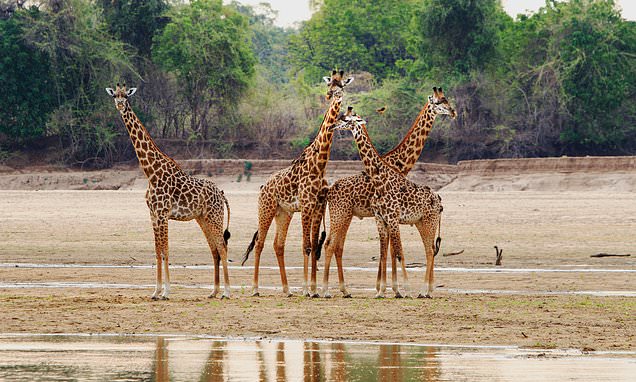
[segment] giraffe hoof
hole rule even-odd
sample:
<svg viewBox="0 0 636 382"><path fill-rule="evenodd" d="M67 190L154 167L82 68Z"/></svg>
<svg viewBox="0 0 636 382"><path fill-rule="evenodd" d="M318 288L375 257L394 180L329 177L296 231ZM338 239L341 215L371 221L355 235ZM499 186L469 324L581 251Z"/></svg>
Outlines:
<svg viewBox="0 0 636 382"><path fill-rule="evenodd" d="M260 293L258 292L253 292L251 296L254 297L260 297Z"/></svg>
<svg viewBox="0 0 636 382"><path fill-rule="evenodd" d="M286 294L286 297L290 298L294 296L293 293L289 292Z"/></svg>
<svg viewBox="0 0 636 382"><path fill-rule="evenodd" d="M320 298L321 296L317 293L313 292L315 293L310 294L310 297L313 298Z"/></svg>
<svg viewBox="0 0 636 382"><path fill-rule="evenodd" d="M375 299L383 299L386 297L382 294L376 294L375 297Z"/></svg>
<svg viewBox="0 0 636 382"><path fill-rule="evenodd" d="M223 294L221 297L221 300L226 299L230 299L230 296L228 295Z"/></svg>
<svg viewBox="0 0 636 382"><path fill-rule="evenodd" d="M331 299L333 296L329 293L325 293L323 297L326 299Z"/></svg>
<svg viewBox="0 0 636 382"><path fill-rule="evenodd" d="M159 297L154 295L152 297L151 295L151 300L155 301L159 300Z"/></svg>
<svg viewBox="0 0 636 382"><path fill-rule="evenodd" d="M160 300L164 300L165 301L170 299L166 296L162 296L161 295Z"/></svg>
<svg viewBox="0 0 636 382"><path fill-rule="evenodd" d="M395 294L395 298L398 299L402 299L404 297L401 293L397 292Z"/></svg>
<svg viewBox="0 0 636 382"><path fill-rule="evenodd" d="M428 294L424 294L426 295L419 293L421 294L418 294L417 298L420 299L429 299L433 298Z"/></svg>
<svg viewBox="0 0 636 382"><path fill-rule="evenodd" d="M343 298L352 298L352 295L348 293L347 293L343 295Z"/></svg>

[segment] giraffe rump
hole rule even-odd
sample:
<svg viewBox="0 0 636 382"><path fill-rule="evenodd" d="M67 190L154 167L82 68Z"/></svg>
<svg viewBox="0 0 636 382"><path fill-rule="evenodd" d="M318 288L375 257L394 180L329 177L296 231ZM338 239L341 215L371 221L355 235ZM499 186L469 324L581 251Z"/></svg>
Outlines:
<svg viewBox="0 0 636 382"><path fill-rule="evenodd" d="M242 267L247 260L248 260L249 256L249 255L254 248L256 240L258 239L258 231L256 231L253 236L252 240L249 245L242 259L241 265Z"/></svg>

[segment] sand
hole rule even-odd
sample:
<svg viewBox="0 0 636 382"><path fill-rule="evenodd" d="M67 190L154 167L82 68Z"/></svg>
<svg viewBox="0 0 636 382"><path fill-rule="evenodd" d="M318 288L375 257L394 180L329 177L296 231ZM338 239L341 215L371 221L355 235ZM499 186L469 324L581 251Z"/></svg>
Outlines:
<svg viewBox="0 0 636 382"><path fill-rule="evenodd" d="M353 221L345 249L344 266L364 268L346 270L345 277L354 299L340 298L335 270L331 272L332 299L283 298L272 245L273 226L270 231L262 259L261 298L249 297L252 270L232 262L231 277L233 298L229 300L207 299L213 270L191 266L212 264L204 238L195 222L171 222L169 228L173 287L170 301L150 301L155 271L148 267L154 263L152 231L143 193L143 181L119 174L127 186L117 191L0 190L0 282L0 333L182 333L277 338L351 339L456 344L516 345L527 347L614 350L636 350L636 257L590 258L595 253L635 254L636 198L632 192L604 190L485 191L469 192L450 187L439 190L443 200L442 253L464 251L460 256L437 256L434 299L373 299L378 242L373 219ZM237 183L234 177L215 178L228 197L232 210L229 258L239 261L255 230L258 187L266 177L256 175L251 182ZM285 252L291 286L297 290L302 282L299 216L293 219ZM401 227L407 263L424 262L424 252L414 227ZM410 270L410 290L415 296L423 283L423 272L416 268ZM503 267L494 267L496 245L503 249ZM24 264L67 264L70 268L36 268ZM72 267L79 265L119 265L119 268ZM555 269L568 272L544 272Z"/></svg>

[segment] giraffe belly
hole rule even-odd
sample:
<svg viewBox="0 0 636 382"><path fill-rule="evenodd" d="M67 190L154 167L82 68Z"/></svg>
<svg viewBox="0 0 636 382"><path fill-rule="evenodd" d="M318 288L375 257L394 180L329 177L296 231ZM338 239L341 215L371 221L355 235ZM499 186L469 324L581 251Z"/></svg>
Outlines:
<svg viewBox="0 0 636 382"><path fill-rule="evenodd" d="M301 211L300 210L300 202L298 197L296 196L295 196L290 199L286 200L282 200L278 202L280 208L289 213L293 213Z"/></svg>
<svg viewBox="0 0 636 382"><path fill-rule="evenodd" d="M173 207L170 213L170 219L180 221L188 221L193 219L197 214L195 213L190 209L186 207Z"/></svg>
<svg viewBox="0 0 636 382"><path fill-rule="evenodd" d="M400 218L400 224L407 224L411 225L416 223L421 219L421 215L416 213L401 213Z"/></svg>
<svg viewBox="0 0 636 382"><path fill-rule="evenodd" d="M361 219L368 217L373 217L374 215L372 208L369 206L354 206L353 211L353 215L358 218Z"/></svg>

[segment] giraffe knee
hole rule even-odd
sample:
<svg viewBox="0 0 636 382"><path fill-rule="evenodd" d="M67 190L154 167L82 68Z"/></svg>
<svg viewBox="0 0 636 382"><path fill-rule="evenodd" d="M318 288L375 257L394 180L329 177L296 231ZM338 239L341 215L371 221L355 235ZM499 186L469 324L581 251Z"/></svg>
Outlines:
<svg viewBox="0 0 636 382"><path fill-rule="evenodd" d="M335 255L337 259L342 259L343 255L343 253L342 248L337 248L335 252Z"/></svg>
<svg viewBox="0 0 636 382"><path fill-rule="evenodd" d="M283 251L284 251L284 245L279 243L274 243L273 248L275 252L277 255Z"/></svg>

